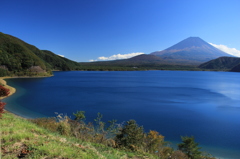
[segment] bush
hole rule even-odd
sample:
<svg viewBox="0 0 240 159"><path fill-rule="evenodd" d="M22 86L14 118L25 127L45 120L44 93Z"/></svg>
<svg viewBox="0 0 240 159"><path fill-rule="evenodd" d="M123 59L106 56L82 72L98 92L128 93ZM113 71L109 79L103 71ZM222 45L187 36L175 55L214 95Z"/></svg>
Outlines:
<svg viewBox="0 0 240 159"><path fill-rule="evenodd" d="M0 86L0 97L4 97L9 95L10 91L10 90L1 85Z"/></svg>
<svg viewBox="0 0 240 159"><path fill-rule="evenodd" d="M10 90L6 88L2 85L0 85L0 97L8 96L10 92ZM4 113L4 108L6 104L7 103L5 103L0 100L0 116L1 118L3 111Z"/></svg>
<svg viewBox="0 0 240 159"><path fill-rule="evenodd" d="M0 102L0 119L2 117L2 113L4 113L4 106L7 104L1 101Z"/></svg>
<svg viewBox="0 0 240 159"><path fill-rule="evenodd" d="M75 118L74 120L79 121L85 120L86 119L85 115L85 111L78 111L75 113L72 114L76 117Z"/></svg>

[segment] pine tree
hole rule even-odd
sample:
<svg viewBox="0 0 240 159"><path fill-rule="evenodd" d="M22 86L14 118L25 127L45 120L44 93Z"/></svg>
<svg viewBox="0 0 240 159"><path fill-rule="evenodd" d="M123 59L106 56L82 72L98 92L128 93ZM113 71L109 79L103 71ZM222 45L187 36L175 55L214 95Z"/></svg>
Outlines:
<svg viewBox="0 0 240 159"><path fill-rule="evenodd" d="M116 135L115 140L117 144L121 147L129 148L130 149L135 150L142 145L144 137L144 135L143 126L139 127L135 120L131 120L126 122L128 123L121 129L119 134Z"/></svg>
<svg viewBox="0 0 240 159"><path fill-rule="evenodd" d="M178 144L178 149L182 151L184 153L191 159L199 159L201 156L201 151L198 150L202 148L198 147L198 143L195 143L193 135L192 137L184 136L186 137L181 137L183 143Z"/></svg>

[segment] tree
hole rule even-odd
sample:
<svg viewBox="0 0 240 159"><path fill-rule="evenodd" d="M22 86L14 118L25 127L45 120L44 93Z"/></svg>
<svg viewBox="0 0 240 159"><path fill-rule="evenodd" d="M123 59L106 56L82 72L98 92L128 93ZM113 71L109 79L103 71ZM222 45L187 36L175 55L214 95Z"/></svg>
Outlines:
<svg viewBox="0 0 240 159"><path fill-rule="evenodd" d="M139 127L135 120L131 120L126 122L128 123L121 129L119 134L116 135L115 140L118 146L123 147L129 148L130 149L135 150L142 145L144 137L143 126Z"/></svg>
<svg viewBox="0 0 240 159"><path fill-rule="evenodd" d="M192 137L184 136L186 137L181 137L183 143L178 144L178 149L184 153L191 159L197 159L201 158L201 151L198 150L202 148L198 147L198 143L195 143L193 135Z"/></svg>
<svg viewBox="0 0 240 159"><path fill-rule="evenodd" d="M146 141L145 140L147 151L148 151L152 153L157 152L155 151L159 151L159 149L164 143L164 136L160 135L157 131L150 130L145 139Z"/></svg>

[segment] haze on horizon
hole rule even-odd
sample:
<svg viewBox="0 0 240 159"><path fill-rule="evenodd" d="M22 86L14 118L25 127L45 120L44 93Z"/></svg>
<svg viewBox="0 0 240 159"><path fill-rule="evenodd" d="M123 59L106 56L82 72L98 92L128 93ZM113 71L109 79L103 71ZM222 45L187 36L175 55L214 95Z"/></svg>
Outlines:
<svg viewBox="0 0 240 159"><path fill-rule="evenodd" d="M55 53L75 61L84 62L91 60L109 60L127 58L143 53L148 54L152 52L165 49L191 36L197 36L208 42L212 45L226 52L240 57L240 47L239 40L240 34L239 30L240 22L240 1L236 0L221 0L223 1L213 0L209 1L205 0L171 0L167 1L163 0L101 0L79 0L67 1L61 0L57 1L53 0L44 0L38 1L26 0L22 1L16 0L3 0L1 3L1 8L0 12L1 18L0 32L12 35L21 39L44 50L49 50Z"/></svg>

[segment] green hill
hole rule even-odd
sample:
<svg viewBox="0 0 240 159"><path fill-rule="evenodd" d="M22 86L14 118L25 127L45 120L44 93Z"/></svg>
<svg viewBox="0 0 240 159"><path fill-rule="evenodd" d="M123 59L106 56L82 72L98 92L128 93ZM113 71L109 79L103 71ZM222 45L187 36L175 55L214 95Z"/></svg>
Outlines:
<svg viewBox="0 0 240 159"><path fill-rule="evenodd" d="M41 50L36 47L25 42L13 36L6 34L0 32L0 76L13 75L18 76L41 75L46 76L50 75L52 70L76 70L79 64L78 63L59 56L49 51L43 50Z"/></svg>
<svg viewBox="0 0 240 159"><path fill-rule="evenodd" d="M40 57L42 59L49 65L50 69L55 70L60 70L64 71L73 70L77 70L79 66L80 65L76 62L72 61L68 59L57 55L50 51L46 50L41 50L41 53L36 55L38 55L38 57Z"/></svg>
<svg viewBox="0 0 240 159"><path fill-rule="evenodd" d="M219 57L219 58L209 61L200 65L199 68L204 69L215 70L228 71L230 70L239 64L240 64L240 58L234 57Z"/></svg>

